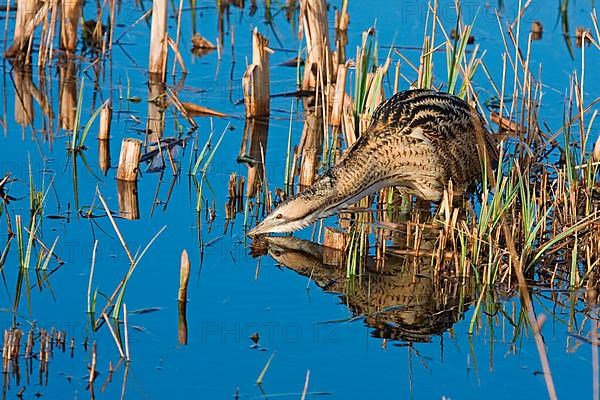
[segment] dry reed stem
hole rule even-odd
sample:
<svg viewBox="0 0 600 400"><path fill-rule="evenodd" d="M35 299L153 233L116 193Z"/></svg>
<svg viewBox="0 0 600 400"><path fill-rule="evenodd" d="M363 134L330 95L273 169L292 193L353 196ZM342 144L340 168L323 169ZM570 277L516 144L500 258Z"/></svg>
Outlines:
<svg viewBox="0 0 600 400"><path fill-rule="evenodd" d="M185 66L185 63L183 57L180 52L178 44L175 42L169 37L167 37L167 41L169 45L173 51L175 55L174 63L174 67L178 62L182 70L183 74L188 72ZM175 66L173 69L173 76L175 76Z"/></svg>
<svg viewBox="0 0 600 400"><path fill-rule="evenodd" d="M78 37L78 26L81 10L82 0L70 0L61 2L61 26L60 37L61 49L65 50L69 54L74 53L76 49Z"/></svg>
<svg viewBox="0 0 600 400"><path fill-rule="evenodd" d="M182 109L186 111L191 116L209 116L223 118L228 117L228 114L217 111L213 109L189 102L181 103Z"/></svg>
<svg viewBox="0 0 600 400"><path fill-rule="evenodd" d="M25 57L28 49L31 45L33 32L36 26L46 19L51 2L47 2L42 4L37 0L22 0L17 2L17 11L15 27L13 37L13 42L9 48L5 51L4 56L8 58L19 57L25 64L29 64L29 57Z"/></svg>
<svg viewBox="0 0 600 400"><path fill-rule="evenodd" d="M124 329L125 349L125 353L126 359L129 363L130 359L129 345L128 328L128 316L126 303L123 303L123 317Z"/></svg>
<svg viewBox="0 0 600 400"><path fill-rule="evenodd" d="M125 354L122 348L122 346L112 326L106 313L102 313L102 316L105 321L108 328L120 354L121 358L125 358Z"/></svg>
<svg viewBox="0 0 600 400"><path fill-rule="evenodd" d="M249 65L243 77L242 82L247 118L266 117L270 115L270 78L269 55L274 52L268 46L268 41L265 37L258 33L258 29L256 27L252 34L252 42L253 46L252 59L252 64Z"/></svg>
<svg viewBox="0 0 600 400"><path fill-rule="evenodd" d="M112 214L99 190L97 189L98 198L102 204L109 219L115 231L115 232L127 255L131 264L133 264L135 261L131 254L121 233L117 226ZM115 291L115 295L116 293L118 291ZM113 295L111 298L115 297Z"/></svg>
<svg viewBox="0 0 600 400"><path fill-rule="evenodd" d="M110 25L111 29L109 29L110 32L108 42L108 51L112 51L113 40L113 36L115 29L116 24L115 23L116 14L115 3L116 0L109 0L110 14Z"/></svg>
<svg viewBox="0 0 600 400"><path fill-rule="evenodd" d="M351 97L348 95L344 96L343 115L343 127L344 137L346 141L346 145L349 146L353 144L357 139L355 131L354 110L354 104Z"/></svg>
<svg viewBox="0 0 600 400"><path fill-rule="evenodd" d="M337 75L335 86L335 93L333 97L332 113L331 115L330 124L335 127L339 127L341 125L344 108L344 102L346 95L345 86L346 88L346 80L348 68L348 63L344 64L341 64L338 66Z"/></svg>
<svg viewBox="0 0 600 400"><path fill-rule="evenodd" d="M522 126L517 122L501 116L498 112L490 112L490 118L493 123L499 126L499 129L508 133L512 135L521 135L530 130L526 126Z"/></svg>
<svg viewBox="0 0 600 400"><path fill-rule="evenodd" d="M59 6L58 1L54 0L52 6L52 12L50 20L50 32L48 36L48 40L47 45L48 51L46 56L44 56L44 64L46 59L51 59L53 55L54 45L55 41L54 40L55 35L58 21L58 12Z"/></svg>
<svg viewBox="0 0 600 400"><path fill-rule="evenodd" d="M49 27L49 22L47 16L43 20L42 30L40 37L40 43L38 51L38 66L45 66L48 55L48 51L50 40L52 40L51 35L53 32L52 26ZM56 1L52 1L49 5L48 13L55 14Z"/></svg>
<svg viewBox="0 0 600 400"><path fill-rule="evenodd" d="M307 370L303 389L301 397L301 400L305 400L307 395L309 382L310 378L310 370Z"/></svg>
<svg viewBox="0 0 600 400"><path fill-rule="evenodd" d="M304 34L307 46L306 47L307 56L305 62L305 67L302 85L302 90L314 90L316 86L317 76L319 69L324 70L326 77L331 77L333 73L331 52L329 48L330 43L327 16L327 5L325 0L300 0L300 7L301 34ZM325 83L331 83L326 81Z"/></svg>
<svg viewBox="0 0 600 400"><path fill-rule="evenodd" d="M175 42L173 44L172 48L178 49L179 47L181 27L181 21L183 6L183 0L180 0L179 3L177 15L177 25ZM176 60L173 61L172 74L173 78L176 74L177 57L178 58L182 58L177 49L176 53ZM181 59L180 64L184 63ZM171 44L171 39L170 42ZM184 71L185 73L185 68Z"/></svg>
<svg viewBox="0 0 600 400"><path fill-rule="evenodd" d="M99 117L99 122L98 139L103 140L108 140L110 137L110 131L112 116L112 107L110 99L103 104Z"/></svg>
<svg viewBox="0 0 600 400"><path fill-rule="evenodd" d="M173 103L177 109L184 117L188 122L194 130L198 128L198 126L192 117L193 112L194 108L193 106L197 106L192 103L182 103L179 98L177 94L170 89L166 89L166 93L169 98ZM216 115L207 113L206 115L215 116L220 116ZM196 107L204 108L200 106Z"/></svg>
<svg viewBox="0 0 600 400"><path fill-rule="evenodd" d="M187 288L190 277L190 261L186 250L184 249L181 253L181 266L179 270L179 293L177 297L178 301L177 307L178 311L177 326L177 339L179 344L186 345L188 340L186 307L187 297Z"/></svg>
<svg viewBox="0 0 600 400"><path fill-rule="evenodd" d="M346 62L346 48L348 41L348 34L349 16L347 10L348 4L348 0L344 0L342 6L341 10L336 11L335 18L335 38L337 51L333 54L333 61L334 73L338 72L334 70L341 64Z"/></svg>
<svg viewBox="0 0 600 400"><path fill-rule="evenodd" d="M166 66L167 33L167 0L154 0L152 4L152 18L148 72L162 76Z"/></svg>
<svg viewBox="0 0 600 400"><path fill-rule="evenodd" d="M349 21L348 6L349 0L344 0L339 15L337 29L341 31L348 31Z"/></svg>
<svg viewBox="0 0 600 400"><path fill-rule="evenodd" d="M132 24L124 29L114 42L119 43L122 38L141 22L143 21L147 21L148 20L148 16L152 14L150 13L154 10L150 9L145 12ZM111 29L111 35L114 30L115 29ZM116 0L112 0L114 4L114 2Z"/></svg>

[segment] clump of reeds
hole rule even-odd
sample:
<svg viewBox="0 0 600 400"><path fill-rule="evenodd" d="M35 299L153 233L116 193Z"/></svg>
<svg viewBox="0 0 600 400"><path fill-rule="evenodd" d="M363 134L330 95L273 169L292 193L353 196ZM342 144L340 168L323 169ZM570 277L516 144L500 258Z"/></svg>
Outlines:
<svg viewBox="0 0 600 400"><path fill-rule="evenodd" d="M597 284L600 253L600 140L593 141L597 114L584 96L585 70L571 78L565 104L564 125L553 131L539 122L542 108L542 84L532 71L537 70L530 58L533 33L528 37L526 49L519 46L523 29L521 20L528 2L510 25L499 24L504 46L501 77L492 77L486 66L485 54L473 38L472 31L475 21L465 22L457 0L457 23L450 29L443 24L438 14L437 2L430 3L422 48L417 63L398 51L389 54L382 66L379 62L375 30L365 32L356 59L353 108L346 108L342 103L345 96L345 64L337 66L338 86L316 85L312 106L321 104L324 126L343 127L351 126L359 136L369 123L370 115L384 95L383 84L388 77L392 54L398 54L404 67L401 75L398 61L393 87L398 89L400 77L420 88L438 88L466 99L495 125L501 157L497 166L484 161L481 184L470 201L461 200L453 192L450 184L434 218L425 219L410 210L414 200L400 202L392 189L379 194L375 219L375 241L370 241L373 214L366 212L353 213L350 222L340 221L347 277L363 277L365 257L373 251L383 261L386 253L397 251L391 243L400 233L407 242L404 255L430 258L436 275L453 274L464 281L473 279L479 289L469 331L473 333L483 317L493 306L495 289L501 288L521 293L523 318L528 320L536 342L550 397L556 397L549 363L541 337L543 318L534 312L532 297L527 286L529 280L536 278L539 284L566 290L593 288ZM305 150L307 135L303 134L300 147L292 156L290 142L284 181L293 183L298 172L297 161L311 158ZM488 78L493 100L485 104L474 87L475 77ZM332 154L337 142L328 129L319 124L324 145ZM580 32L582 39L597 47L595 37L588 30ZM327 69L316 70L315 81L327 82ZM373 201L368 199L358 204L359 210L369 209ZM332 232L326 228L325 243L332 244ZM349 109L353 120L344 126L344 118ZM311 123L312 108L308 113L305 130ZM594 29L598 38L598 25L592 13ZM346 135L347 145L353 143L352 136ZM425 240L426 235L434 236L436 241ZM327 157L328 162L335 162L335 157ZM490 159L482 153L482 160Z"/></svg>

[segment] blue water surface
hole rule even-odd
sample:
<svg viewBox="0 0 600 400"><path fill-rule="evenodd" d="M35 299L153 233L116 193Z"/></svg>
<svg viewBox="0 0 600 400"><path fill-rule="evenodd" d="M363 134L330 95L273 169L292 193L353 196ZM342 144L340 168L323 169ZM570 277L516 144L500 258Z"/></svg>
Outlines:
<svg viewBox="0 0 600 400"><path fill-rule="evenodd" d="M4 60L0 87L3 97L0 143L1 177L8 173L15 178L8 193L17 198L7 207L13 225L17 214L28 224L30 168L37 191L48 191L41 226L41 239L49 245L57 238L56 253L65 261L62 266L52 259L47 270L57 270L38 288L33 267L29 272L30 296L22 294L15 320L26 333L34 321L37 327L64 330L75 342L74 356L55 347L49 367L48 382L41 385L36 371L28 380L21 360L21 380L5 387L7 398L13 398L23 385L28 399L38 392L45 398L87 398L90 394L86 388L91 352L83 347L97 341L99 375L93 388L98 398L160 399L175 396L179 398L300 398L308 372L308 398L411 398L420 399L541 398L548 396L533 335L524 332L516 343L512 342L513 329L501 315L478 321L474 335L467 334L474 307L469 307L460 322L427 344L376 339L361 319L347 320L353 315L336 294L323 291L306 277L276 265L270 257L250 258L241 212L225 233L225 208L229 177L233 172L246 177L247 166L237 162L244 126L241 79L251 56L251 30L255 27L271 41L271 93L286 93L296 90L296 69L279 65L296 56L300 44L296 26L287 22L282 2L271 2L273 22L265 23L265 4L260 1L255 15L250 15L251 3L241 9L231 6L224 20L224 49L199 58L190 53L193 15L188 7L182 14L180 48L188 73L171 78L172 52L169 59L168 86L176 89L182 101L193 102L229 114L227 118L196 117L198 129L178 156L183 173L175 178L169 165L163 174L144 172L138 182L140 220L115 220L132 253L140 252L159 230L166 227L142 258L128 284L124 300L128 310L130 364L121 363L106 387L109 361L114 367L121 357L107 327L92 333L86 311L93 243L99 240L91 291L98 289L99 309L129 268L128 258L96 197L99 191L112 211L118 210L116 167L122 138L142 137L147 111L147 57L149 42L149 22L139 20L152 2L121 2L115 37L120 37L109 58L104 59L97 88L90 60L76 61L75 83L79 91L83 79L83 124L105 99L112 98L114 110L110 146L112 167L104 177L98 163L97 123L93 126L83 151L89 170L79 156L75 163L67 151L69 137L59 123L61 61L56 57L46 69L53 128L36 102L33 123L21 125L15 117L17 100L11 64ZM531 68L540 72L544 96L539 118L555 131L561 127L564 97L568 93L570 73L582 74L582 50L575 47L572 60L563 37L557 2L533 1L524 15L520 43L526 50L529 27L537 19L545 26L543 38L531 45ZM349 1L350 22L347 52L353 58L363 31L375 25L382 60L392 43L416 64L424 30L427 13L426 2L388 0L377 2ZM572 343L565 323L549 315L543 330L554 379L560 398L589 398L592 394L592 346ZM504 45L498 29L513 21L519 2L507 0L496 18L496 2L472 1L463 4L463 19L476 22L472 33L495 84L501 82ZM270 188L282 187L290 117L293 144L300 140L303 115L300 101L290 97L272 98L272 112L265 155ZM187 174L195 140L200 149L213 131L212 144L226 130L208 171L202 212L196 213L197 192ZM12 327L18 264L17 244L14 238L2 272L3 284L0 322L5 329ZM187 307L188 345L178 343L178 291L180 253L186 248L192 264ZM195 28L213 42L217 42L219 18L215 2L196 2ZM600 88L592 72L599 66L600 54L593 46L585 49L586 101L594 100ZM569 4L569 27L591 26L589 1ZM166 116L166 138L190 127L188 123L170 108ZM439 4L439 16L449 32L457 20L452 0ZM495 95L488 80L480 71L473 84L483 101ZM403 63L401 89L418 76ZM445 55L440 53L435 66L444 81ZM176 15L170 7L169 33L176 33ZM272 360L260 387L255 382L271 356ZM95 18L95 5L85 5L84 19ZM340 1L332 1L328 13L331 25ZM552 302L535 299L537 309L553 308ZM32 78L39 90L43 85L36 66ZM519 299L509 299L504 308L520 308ZM206 218L207 206L217 213L211 224ZM258 331L260 338L258 348L249 337ZM80 215L91 208L98 219ZM9 12L9 24L13 30L15 12ZM297 236L310 239L310 227ZM78 176L76 190L73 182L74 168ZM172 179L176 181L169 199L169 187ZM143 100L137 103L126 100L136 96ZM2 230L8 226L2 214ZM388 96L392 82L385 83ZM40 361L33 360L35 372Z"/></svg>

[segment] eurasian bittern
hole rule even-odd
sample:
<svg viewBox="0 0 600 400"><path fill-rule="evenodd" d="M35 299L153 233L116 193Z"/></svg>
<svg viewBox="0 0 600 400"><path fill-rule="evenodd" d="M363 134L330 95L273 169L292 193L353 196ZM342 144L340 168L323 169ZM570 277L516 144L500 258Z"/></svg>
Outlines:
<svg viewBox="0 0 600 400"><path fill-rule="evenodd" d="M302 228L317 220L331 215L353 203L386 187L395 186L403 193L416 196L425 200L439 201L450 180L456 190L463 190L481 175L484 153L489 163L497 160L497 149L493 138L484 127L483 119L477 111L461 99L452 95L428 90L410 90L398 93L378 107L374 113L369 127L347 151L340 161L313 184L294 198L282 203L247 235L255 235L273 232L291 232Z"/></svg>

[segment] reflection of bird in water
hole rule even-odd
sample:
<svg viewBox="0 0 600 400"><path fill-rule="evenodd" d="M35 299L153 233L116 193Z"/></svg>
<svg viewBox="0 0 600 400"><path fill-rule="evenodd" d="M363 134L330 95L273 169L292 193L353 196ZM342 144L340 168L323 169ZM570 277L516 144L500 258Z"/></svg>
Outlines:
<svg viewBox="0 0 600 400"><path fill-rule="evenodd" d="M341 293L343 301L355 316L363 316L367 325L375 330L370 333L374 337L399 340L410 342L430 342L432 336L442 334L461 318L470 300L471 295L460 291L468 289L469 285L461 285L456 281L445 280L441 278L435 279L429 257L421 258L387 256L384 271L376 271L375 260L369 257L366 265L367 273L362 279L347 280L345 268L334 265L329 265L328 252L336 252L311 242L290 237L259 237L252 244L252 255L258 256L268 253L277 263L313 280L323 290ZM417 261L416 272L413 261Z"/></svg>
<svg viewBox="0 0 600 400"><path fill-rule="evenodd" d="M348 150L339 162L312 185L293 199L281 204L260 224L248 233L253 235L275 232L286 232L298 230L319 219L328 216L385 187L396 186L401 192L435 202L440 199L444 189L451 179L456 190L464 190L468 185L481 176L481 163L477 143L483 144L491 162L497 160L497 151L492 136L485 130L481 116L464 101L452 95L428 90L411 90L398 93L377 108L373 115L370 126Z"/></svg>

